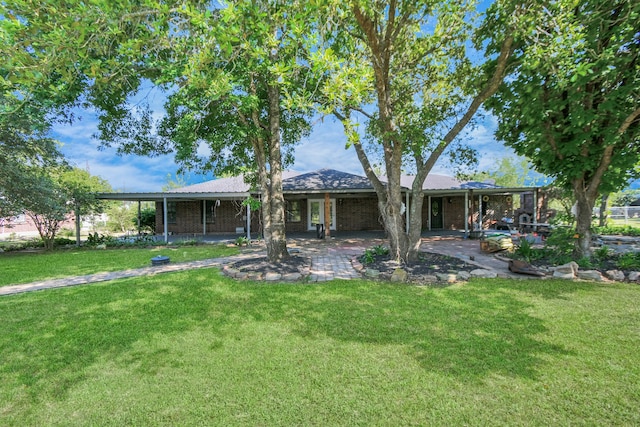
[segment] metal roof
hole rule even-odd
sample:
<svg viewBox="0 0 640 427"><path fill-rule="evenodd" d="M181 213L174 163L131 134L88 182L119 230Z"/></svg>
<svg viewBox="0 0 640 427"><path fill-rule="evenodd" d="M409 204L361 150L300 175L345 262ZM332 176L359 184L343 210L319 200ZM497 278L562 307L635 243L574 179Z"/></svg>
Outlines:
<svg viewBox="0 0 640 427"><path fill-rule="evenodd" d="M236 176L216 179L201 183L162 192L118 193L100 193L99 198L111 200L144 201L181 200L210 199L243 199L252 194L258 194L260 191L252 191L250 185L245 182L243 176ZM287 194L322 193L355 193L374 192L373 186L367 177L329 169L321 169L313 172L303 173L288 171L283 172L283 192ZM423 187L425 194L461 194L471 190L478 194L489 194L526 191L531 188L503 188L487 182L461 181L447 175L429 174L425 180ZM401 185L405 191L411 188L415 175L402 175L401 180ZM381 177L381 181L386 182L385 177Z"/></svg>

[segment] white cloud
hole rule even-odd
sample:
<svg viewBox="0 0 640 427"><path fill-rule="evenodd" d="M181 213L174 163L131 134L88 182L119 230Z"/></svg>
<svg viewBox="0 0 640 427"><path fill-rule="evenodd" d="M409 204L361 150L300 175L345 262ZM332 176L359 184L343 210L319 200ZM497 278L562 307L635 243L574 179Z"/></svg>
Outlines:
<svg viewBox="0 0 640 427"><path fill-rule="evenodd" d="M79 167L84 168L88 167L92 174L100 176L108 181L114 189L132 192L141 191L159 191L166 184L167 174L175 175L178 168L173 159L173 155L150 157L128 155L118 156L115 148L99 149L100 143L91 136L97 132L97 121L94 114L88 112L81 115L81 119L72 125L57 125L53 136L63 142L62 150L69 161ZM365 175L353 147L345 148L346 138L340 123L329 118L316 124L310 136L299 143L295 149L295 162L291 169L303 172L329 168L359 175ZM479 125L468 130L462 137L480 152L479 170L486 170L495 164L498 159L514 153L495 140L493 134L497 124L495 117L487 115ZM439 161L431 172L452 175L445 161ZM199 144L198 155L208 158L210 151L206 144ZM151 100L155 104L159 103L157 98Z"/></svg>

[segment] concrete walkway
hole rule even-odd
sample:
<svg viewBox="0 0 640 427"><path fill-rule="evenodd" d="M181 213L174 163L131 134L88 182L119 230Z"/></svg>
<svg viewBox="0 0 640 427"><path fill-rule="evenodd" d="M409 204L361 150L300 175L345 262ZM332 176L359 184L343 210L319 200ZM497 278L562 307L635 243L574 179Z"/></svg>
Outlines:
<svg viewBox="0 0 640 427"><path fill-rule="evenodd" d="M346 280L359 278L360 274L351 266L351 260L354 256L361 255L366 249L385 242L383 238L353 238L320 240L314 239L293 239L288 240L288 248L292 251L311 257L311 272L308 280L312 282L322 282L338 279ZM125 270L123 271L107 272L27 283L0 287L0 296L39 290L73 286L141 276L150 276L163 273L175 272L201 268L220 267L250 257L267 255L262 251L252 250L243 254L227 257ZM478 240L468 240L453 236L436 236L423 238L422 250L456 257L482 268L493 270L501 277L523 277L509 272L506 263L491 255L481 252Z"/></svg>

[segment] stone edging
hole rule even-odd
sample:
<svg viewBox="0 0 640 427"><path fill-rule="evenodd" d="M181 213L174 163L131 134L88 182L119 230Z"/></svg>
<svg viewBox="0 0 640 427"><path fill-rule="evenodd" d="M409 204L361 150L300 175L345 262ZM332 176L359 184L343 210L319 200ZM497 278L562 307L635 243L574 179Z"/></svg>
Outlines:
<svg viewBox="0 0 640 427"><path fill-rule="evenodd" d="M311 258L307 257L304 267L302 268L302 272L282 273L275 271L258 272L252 271L245 271L232 267L228 264L225 264L222 269L222 273L227 276L234 279L239 280L264 281L270 282L283 281L287 282L304 281L311 275Z"/></svg>
<svg viewBox="0 0 640 427"><path fill-rule="evenodd" d="M612 281L613 282L621 282L640 283L640 272L633 271L626 275L623 271L617 270L608 270L603 273L598 270L581 270L577 263L573 261L564 265L552 267L543 267L538 269L546 275L539 278L546 279L554 278L556 279L579 280L602 282ZM496 254L494 258L508 262L512 259Z"/></svg>

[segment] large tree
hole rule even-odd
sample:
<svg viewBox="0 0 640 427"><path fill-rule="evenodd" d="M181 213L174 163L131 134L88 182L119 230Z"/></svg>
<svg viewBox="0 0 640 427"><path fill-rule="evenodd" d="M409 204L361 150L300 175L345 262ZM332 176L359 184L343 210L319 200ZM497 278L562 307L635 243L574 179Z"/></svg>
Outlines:
<svg viewBox="0 0 640 427"><path fill-rule="evenodd" d="M378 197L378 204L389 240L392 254L399 260L410 262L417 258L422 227L423 183L436 162L471 120L484 101L495 92L501 83L513 49L513 29L519 15L518 9L498 2L491 6L484 27L476 27L474 2L463 0L430 1L412 0L352 0L332 2L328 20L333 20L335 31L326 49L317 55L317 60L329 68L329 82L325 87L324 110L335 115L341 120L366 174L373 184ZM495 36L490 48L498 47L499 53L490 59L483 59L478 50L471 49L473 34L479 28ZM410 218L409 231L405 226L402 204L401 173L406 168L414 173L410 204L407 208ZM384 178L375 173L373 162L381 153ZM452 153L464 156L470 152L460 145ZM369 152L363 142L362 135L371 143ZM365 122L365 130L356 128L359 122Z"/></svg>
<svg viewBox="0 0 640 427"><path fill-rule="evenodd" d="M555 178L556 184L572 190L577 201L577 240L574 255L579 258L590 255L592 211L598 195L618 190L636 173L640 150L640 33L637 26L640 21L640 3L627 0L562 0L532 4L530 10L535 19L523 35L527 48L521 51L508 82L489 104L500 118L498 135L519 154L528 156L538 171Z"/></svg>
<svg viewBox="0 0 640 427"><path fill-rule="evenodd" d="M300 94L306 83L304 54L311 39L308 35L310 7L297 2L245 1L212 4L208 1L163 0L75 2L13 0L0 3L2 37L6 43L2 48L7 70L2 77L11 91L24 90L24 97L47 97L64 106L79 102L89 104L98 110L101 121L100 137L107 144L115 144L125 153L153 154L175 152L177 161L186 167L207 168L215 171L256 172L262 195L264 233L269 260L277 261L287 257L282 188L282 144L295 141L307 130L305 118L308 104ZM155 121L152 112L141 103L134 106L129 101L147 81L168 91L167 114L159 124ZM210 147L209 156L198 156L203 145Z"/></svg>
<svg viewBox="0 0 640 427"><path fill-rule="evenodd" d="M12 94L0 93L0 219L22 213L23 208L16 200L16 196L25 195L29 190L22 183L32 180L34 170L59 164L63 160L56 141L49 137L50 122L47 116L48 110L44 105L17 98Z"/></svg>

